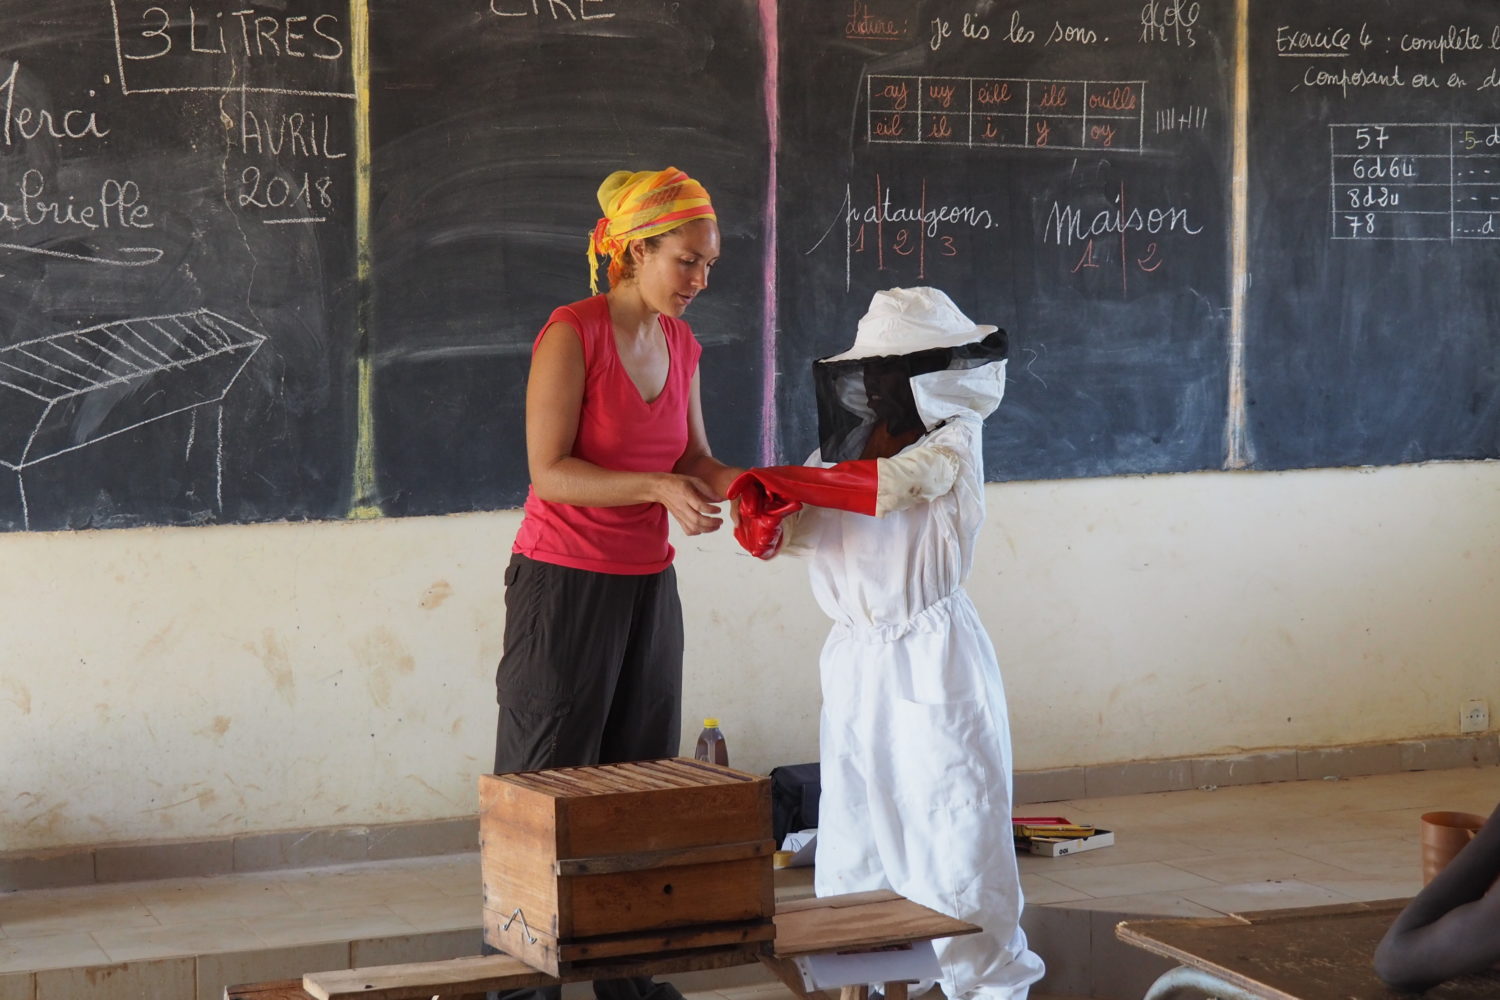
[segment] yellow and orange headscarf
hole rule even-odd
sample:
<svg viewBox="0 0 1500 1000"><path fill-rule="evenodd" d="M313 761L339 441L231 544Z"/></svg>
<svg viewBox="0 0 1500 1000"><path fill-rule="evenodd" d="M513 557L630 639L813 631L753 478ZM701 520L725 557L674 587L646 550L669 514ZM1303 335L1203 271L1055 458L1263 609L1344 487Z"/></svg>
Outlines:
<svg viewBox="0 0 1500 1000"><path fill-rule="evenodd" d="M590 237L588 249L591 290L597 295L598 256L609 256L611 282L617 279L623 257L629 242L662 234L694 219L717 219L704 187L673 166L658 171L617 171L609 175L599 187L597 197L604 216L599 219Z"/></svg>

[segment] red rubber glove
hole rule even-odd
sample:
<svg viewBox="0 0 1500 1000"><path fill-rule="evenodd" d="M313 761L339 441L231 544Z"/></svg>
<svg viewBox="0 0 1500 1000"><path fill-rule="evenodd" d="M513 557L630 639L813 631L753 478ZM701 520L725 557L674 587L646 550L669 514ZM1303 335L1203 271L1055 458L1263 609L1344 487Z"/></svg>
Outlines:
<svg viewBox="0 0 1500 1000"><path fill-rule="evenodd" d="M735 490L747 478L757 481L768 496L874 516L877 508L878 478L878 459L843 461L827 468L807 466L776 466L749 469L736 479L727 495L732 498Z"/></svg>
<svg viewBox="0 0 1500 1000"><path fill-rule="evenodd" d="M735 527L735 538L747 552L759 559L769 559L775 556L783 543L782 521L787 516L801 509L803 503L769 494L758 480L747 474L739 477L732 483L726 495L731 500L738 498L738 520Z"/></svg>

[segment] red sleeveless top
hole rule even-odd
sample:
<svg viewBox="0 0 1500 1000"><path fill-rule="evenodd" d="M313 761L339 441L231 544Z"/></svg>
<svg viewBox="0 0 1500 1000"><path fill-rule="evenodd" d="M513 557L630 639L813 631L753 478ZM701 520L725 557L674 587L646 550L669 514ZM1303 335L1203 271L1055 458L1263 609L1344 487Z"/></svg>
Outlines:
<svg viewBox="0 0 1500 1000"><path fill-rule="evenodd" d="M555 310L533 344L533 351L550 323L566 322L579 332L585 361L585 385L572 456L610 470L670 472L683 453L688 441L687 415L692 381L702 351L686 322L663 315L659 317L670 357L668 377L659 396L647 404L618 358L607 300L602 294ZM513 551L539 561L596 572L641 575L662 571L672 564L674 549L668 542L668 513L661 504L652 502L616 507L586 507L541 500L530 487Z"/></svg>

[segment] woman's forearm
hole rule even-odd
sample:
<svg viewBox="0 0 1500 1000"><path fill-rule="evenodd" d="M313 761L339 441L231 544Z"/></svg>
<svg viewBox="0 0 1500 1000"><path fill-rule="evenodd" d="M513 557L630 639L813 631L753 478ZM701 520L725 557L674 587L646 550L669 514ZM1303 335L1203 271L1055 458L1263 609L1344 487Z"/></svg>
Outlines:
<svg viewBox="0 0 1500 1000"><path fill-rule="evenodd" d="M669 474L612 470L572 456L565 456L546 466L532 469L532 487L538 497L547 501L587 507L615 507L661 501L661 479Z"/></svg>
<svg viewBox="0 0 1500 1000"><path fill-rule="evenodd" d="M698 478L705 482L713 491L716 499L723 499L730 485L745 469L729 466L710 455L701 453L693 456L685 456L674 468L674 472Z"/></svg>

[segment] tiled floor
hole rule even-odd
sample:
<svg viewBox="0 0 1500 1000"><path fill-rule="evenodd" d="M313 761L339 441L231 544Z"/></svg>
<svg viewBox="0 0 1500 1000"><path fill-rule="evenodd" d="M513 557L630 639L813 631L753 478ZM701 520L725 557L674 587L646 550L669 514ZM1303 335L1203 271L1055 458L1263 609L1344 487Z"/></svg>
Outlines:
<svg viewBox="0 0 1500 1000"><path fill-rule="evenodd" d="M1113 925L1125 918L1217 916L1226 913L1406 897L1420 889L1420 815L1433 810L1459 810L1487 816L1500 800L1500 768L1486 767L1197 790L1047 804L1044 813L1115 830L1116 846L1065 858L1021 857L1022 880L1028 906L1023 921L1034 949L1048 960L1047 991L1112 1000L1134 1000L1169 963L1117 942Z"/></svg>
<svg viewBox="0 0 1500 1000"><path fill-rule="evenodd" d="M1500 768L1491 767L1188 791L1054 803L1019 811L1061 816L1111 829L1118 842L1110 848L1063 858L1021 857L1028 934L1050 967L1041 989L1068 996L1130 997L1159 970L1157 962L1114 941L1114 922L1146 915L1196 915L1407 896L1419 889L1418 817L1426 810L1449 809L1488 814L1500 798ZM307 971L448 957L478 952L480 895L476 854L338 867L0 894L0 1000L110 1000L117 996L150 996L157 1000L218 1000L225 984L291 977ZM783 994L752 967L710 974L681 984L716 1000L780 1000ZM782 874L778 895L786 899L810 893L806 871Z"/></svg>

